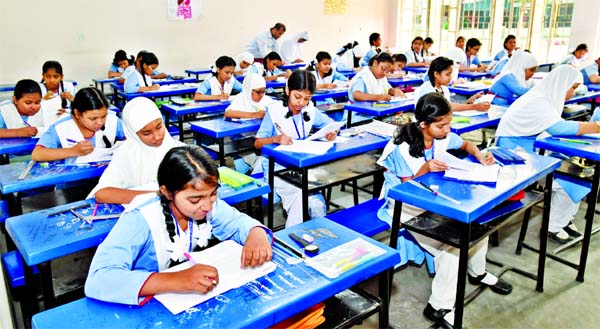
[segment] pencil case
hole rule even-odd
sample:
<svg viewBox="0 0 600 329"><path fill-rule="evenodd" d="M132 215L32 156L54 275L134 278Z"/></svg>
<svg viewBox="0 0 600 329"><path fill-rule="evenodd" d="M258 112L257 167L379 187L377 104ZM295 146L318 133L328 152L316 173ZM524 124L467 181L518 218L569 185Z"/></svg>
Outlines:
<svg viewBox="0 0 600 329"><path fill-rule="evenodd" d="M499 147L497 148L493 148L489 150L494 156L496 160L504 165L517 164L524 164L526 160L508 148Z"/></svg>

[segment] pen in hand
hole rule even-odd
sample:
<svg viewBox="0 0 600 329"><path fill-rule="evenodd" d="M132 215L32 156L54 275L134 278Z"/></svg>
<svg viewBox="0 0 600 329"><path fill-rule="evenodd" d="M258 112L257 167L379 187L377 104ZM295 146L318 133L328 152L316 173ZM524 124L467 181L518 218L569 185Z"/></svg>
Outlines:
<svg viewBox="0 0 600 329"><path fill-rule="evenodd" d="M198 264L191 256L188 252L183 252L184 256L192 265L196 265ZM207 277L207 279L209 279L213 285L217 285L218 283L215 278L211 277Z"/></svg>

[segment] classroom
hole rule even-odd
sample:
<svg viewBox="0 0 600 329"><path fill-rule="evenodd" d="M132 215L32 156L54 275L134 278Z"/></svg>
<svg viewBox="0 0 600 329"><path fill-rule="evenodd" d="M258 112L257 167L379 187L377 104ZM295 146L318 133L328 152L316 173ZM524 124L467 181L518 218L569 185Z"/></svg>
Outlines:
<svg viewBox="0 0 600 329"><path fill-rule="evenodd" d="M600 6L596 0L312 0L302 4L293 1L185 0L81 2L81 0L2 2L0 24L4 33L0 64L0 328L117 327L182 327L423 328L593 328L600 253L596 239L600 174Z"/></svg>

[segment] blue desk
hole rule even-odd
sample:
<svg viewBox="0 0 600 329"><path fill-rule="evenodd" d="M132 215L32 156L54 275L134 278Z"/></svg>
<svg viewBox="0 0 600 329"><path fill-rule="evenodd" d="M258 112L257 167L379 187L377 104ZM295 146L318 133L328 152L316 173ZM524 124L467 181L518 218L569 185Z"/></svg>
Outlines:
<svg viewBox="0 0 600 329"><path fill-rule="evenodd" d="M33 150L38 140L37 138L19 137L21 138L0 138L0 165L4 164L8 164L10 161L9 156L13 154L29 152Z"/></svg>
<svg viewBox="0 0 600 329"><path fill-rule="evenodd" d="M589 91L600 91L600 83L597 83L593 84L589 84L585 86L587 87Z"/></svg>
<svg viewBox="0 0 600 329"><path fill-rule="evenodd" d="M198 81L197 80L193 78L177 79L172 79L169 78L165 79L153 79L153 84L157 84L162 86L165 85L173 85L180 84L195 83ZM119 83L117 78L116 82L111 82L110 84L113 89L114 90L119 91L123 91L124 89L124 85L123 83ZM111 79L106 79L109 80Z"/></svg>
<svg viewBox="0 0 600 329"><path fill-rule="evenodd" d="M404 71L408 72L421 73L425 73L427 72L429 68L427 67L419 66L421 67L405 66L404 69Z"/></svg>
<svg viewBox="0 0 600 329"><path fill-rule="evenodd" d="M200 75L210 74L211 73L211 69L209 68L202 68L198 69L186 69L185 72L190 78L193 75L195 75L197 81L201 80L199 78Z"/></svg>
<svg viewBox="0 0 600 329"><path fill-rule="evenodd" d="M218 140L218 147L217 152L219 161L221 166L225 166L225 158L227 155L236 154L244 150L237 150L232 145L232 149L226 152L225 142L225 138L244 133L251 132L255 132L259 129L262 119L255 119L234 121L226 120L220 116L219 118L203 121L192 122L190 126L192 131L195 134L196 144L208 149L213 152L216 151L209 146L208 146L201 143L201 136L203 135L214 138Z"/></svg>
<svg viewBox="0 0 600 329"><path fill-rule="evenodd" d="M497 126L500 121L500 117L494 118L490 118L487 113L483 112L482 111L482 115L471 117L468 123L451 123L451 131L459 135L468 132L473 131L484 128L493 127Z"/></svg>
<svg viewBox="0 0 600 329"><path fill-rule="evenodd" d="M96 88L99 88L104 94L104 86L105 84L118 83L120 78L119 77L116 77L112 78L95 78L91 80L94 82Z"/></svg>
<svg viewBox="0 0 600 329"><path fill-rule="evenodd" d="M565 105L570 104L580 103L584 102L591 101L591 111L595 111L594 110L597 105L596 100L600 95L600 90L596 90L598 91L588 91L586 94L582 95L574 95L572 98L565 102Z"/></svg>
<svg viewBox="0 0 600 329"><path fill-rule="evenodd" d="M390 85L394 87L400 86L400 85L404 86L409 85L414 85L418 84L419 85L423 83L423 77L405 77L401 78L389 78L387 79Z"/></svg>
<svg viewBox="0 0 600 329"><path fill-rule="evenodd" d="M353 71L336 71L339 73L345 76L346 78L351 79L356 75L357 71L351 70Z"/></svg>
<svg viewBox="0 0 600 329"><path fill-rule="evenodd" d="M196 93L197 87L196 85L182 85L173 89L142 92L132 93L126 93L121 90L115 93L115 97L124 100L124 104L125 103L130 100L137 97L145 97L153 99L160 98L165 98L169 97L187 95L192 95ZM112 87L115 84L111 84Z"/></svg>
<svg viewBox="0 0 600 329"><path fill-rule="evenodd" d="M194 115L192 120L196 120L195 115L200 113L216 113L224 111L230 104L230 101L195 101L185 105L165 104L161 105L161 111L165 116L165 122L171 125L170 117L174 115L177 119L176 125L179 132L179 140L184 141L184 129L183 125L184 121L191 121L189 120L184 120L184 116L189 115Z"/></svg>
<svg viewBox="0 0 600 329"><path fill-rule="evenodd" d="M332 90L322 89L317 90L313 95L311 99L313 102L320 101L330 98L347 97L348 93L348 89L346 88L344 89L336 89Z"/></svg>
<svg viewBox="0 0 600 329"><path fill-rule="evenodd" d="M483 86L474 88L467 88L456 86L449 86L448 88L450 92L460 95L470 96L476 94L480 92L486 93L489 89L491 87L487 86Z"/></svg>
<svg viewBox="0 0 600 329"><path fill-rule="evenodd" d="M600 140L597 141L583 137L572 136L567 138L576 139L584 139L588 141L592 141L592 145L570 143L550 138L546 138L535 142L534 146L540 150L540 154L544 154L546 150L554 152L558 152L570 156L577 156L588 160L592 162L594 166L594 173L592 179L592 186L590 194L587 197L587 207L585 216L586 222L582 241L582 246L579 263L577 264L571 262L563 259L556 259L554 255L549 255L549 257L557 260L562 263L578 270L576 280L580 282L584 282L584 277L589 246L592 233L592 227L600 183Z"/></svg>
<svg viewBox="0 0 600 329"><path fill-rule="evenodd" d="M552 70L554 65L556 64L554 63L541 63L543 64L538 64L538 71L539 71L544 68L548 68L548 72Z"/></svg>
<svg viewBox="0 0 600 329"><path fill-rule="evenodd" d="M472 80L479 80L483 78L489 77L491 76L491 72L478 72L466 71L462 71L464 72L459 72L458 77Z"/></svg>
<svg viewBox="0 0 600 329"><path fill-rule="evenodd" d="M288 70L294 71L294 70L303 68L309 64L307 63L290 63L288 64L284 64L279 66L279 69L283 71Z"/></svg>
<svg viewBox="0 0 600 329"><path fill-rule="evenodd" d="M0 84L0 92L9 92L14 90L15 86L14 82L10 84ZM77 82L72 80L64 80L70 82L75 86L77 86Z"/></svg>
<svg viewBox="0 0 600 329"><path fill-rule="evenodd" d="M471 224L476 223L481 217L519 191L546 177L546 186L552 186L552 172L560 166L560 160L534 154L518 153L526 159L526 164L514 166L503 166L496 186L468 184L452 180L442 179L443 173L430 173L416 178L428 185L439 185L439 191L461 202L459 205L438 197L427 191L407 183L400 184L392 188L388 196L396 200L393 218L390 244L394 249L397 244L397 239L403 202L449 218L461 225L460 250L454 326L458 329L462 326L468 255L470 239ZM543 291L544 268L546 252L551 189L546 189L544 196L544 210L540 243L540 253L539 257L536 290Z"/></svg>
<svg viewBox="0 0 600 329"><path fill-rule="evenodd" d="M345 109L348 110L347 121L346 127L351 127L352 117L352 112L355 112L367 115L370 115L378 118L394 114L400 112L410 111L414 111L415 103L414 99L407 99L406 101L396 102L392 102L385 104L380 104L378 105L374 102L359 102L349 103L345 105Z"/></svg>
<svg viewBox="0 0 600 329"><path fill-rule="evenodd" d="M272 81L266 81L266 88L270 88L274 89L285 88L287 81L281 81L276 80Z"/></svg>
<svg viewBox="0 0 600 329"><path fill-rule="evenodd" d="M309 179L309 169L335 161L379 149L383 149L387 143L388 139L370 134L366 134L362 137L358 136L354 136L346 143L337 143L323 155L319 155L300 153L293 153L283 152L275 149L279 144L274 144L264 145L262 149L262 155L268 158L269 162L269 167L268 178L269 186L274 186L275 169L275 162L300 173L301 179L299 186L296 182L289 182L299 187L302 191L302 196L303 218L307 221L310 217L308 211ZM273 191L269 192L268 215L268 226L273 228ZM372 171L367 173L361 173L357 176L365 176L373 175ZM278 173L278 177L287 180L283 176ZM349 177L347 181L351 180L355 177ZM330 182L331 185L340 182ZM320 186L316 189L322 189L324 186Z"/></svg>
<svg viewBox="0 0 600 329"><path fill-rule="evenodd" d="M286 239L288 233L302 229L309 230L324 228L334 233L339 238L329 238L322 236L315 236L321 250L326 251L333 247L360 237L386 250L385 254L358 266L335 279L328 279L303 263L296 265L287 264L281 255L283 251L278 248L273 257L278 266L273 273L196 306L189 311L173 316L164 306L154 299L142 307L108 303L86 298L37 314L32 318L32 327L38 329L64 327L67 318L71 327L90 328L145 328L159 326L167 328L182 327L188 328L204 326L215 328L266 328L282 321L304 309L328 298L373 276L379 275L379 289L382 300L379 327L388 327L389 286L385 281L391 276L390 269L400 261L396 251L328 220L320 218L294 227L292 231L284 230L274 234L282 239Z"/></svg>

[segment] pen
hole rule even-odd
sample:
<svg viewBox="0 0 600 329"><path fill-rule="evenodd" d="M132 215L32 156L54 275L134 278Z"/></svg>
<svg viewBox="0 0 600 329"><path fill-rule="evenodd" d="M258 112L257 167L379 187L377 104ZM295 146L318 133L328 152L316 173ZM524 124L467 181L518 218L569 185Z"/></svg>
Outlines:
<svg viewBox="0 0 600 329"><path fill-rule="evenodd" d="M70 143L75 143L75 144L79 143L79 142L69 138L66 138L66 141Z"/></svg>
<svg viewBox="0 0 600 329"><path fill-rule="evenodd" d="M96 203L93 210L92 215L92 216L96 216L98 208L98 204Z"/></svg>
<svg viewBox="0 0 600 329"><path fill-rule="evenodd" d="M424 189L434 194L435 195L454 203L459 205L463 204L461 202L457 200L452 198L432 189L429 186L422 182L413 180L408 180L407 182L413 185L422 189Z"/></svg>
<svg viewBox="0 0 600 329"><path fill-rule="evenodd" d="M285 135L285 133L283 133L282 129L278 123L276 122L274 122L274 125L276 129L281 135Z"/></svg>
<svg viewBox="0 0 600 329"><path fill-rule="evenodd" d="M32 127L31 126L28 122L23 119L23 123L28 127Z"/></svg>
<svg viewBox="0 0 600 329"><path fill-rule="evenodd" d="M224 121L236 123L241 124L243 123L240 119L226 118L225 117Z"/></svg>
<svg viewBox="0 0 600 329"><path fill-rule="evenodd" d="M184 257L193 265L197 265L197 263L191 256L188 252L184 252ZM218 283L215 278L211 277L207 277L207 279L209 279L213 285L217 285Z"/></svg>
<svg viewBox="0 0 600 329"><path fill-rule="evenodd" d="M564 142L571 143L581 144L588 145L592 145L592 142L588 141L582 140L573 139L556 137L552 137L552 139Z"/></svg>

